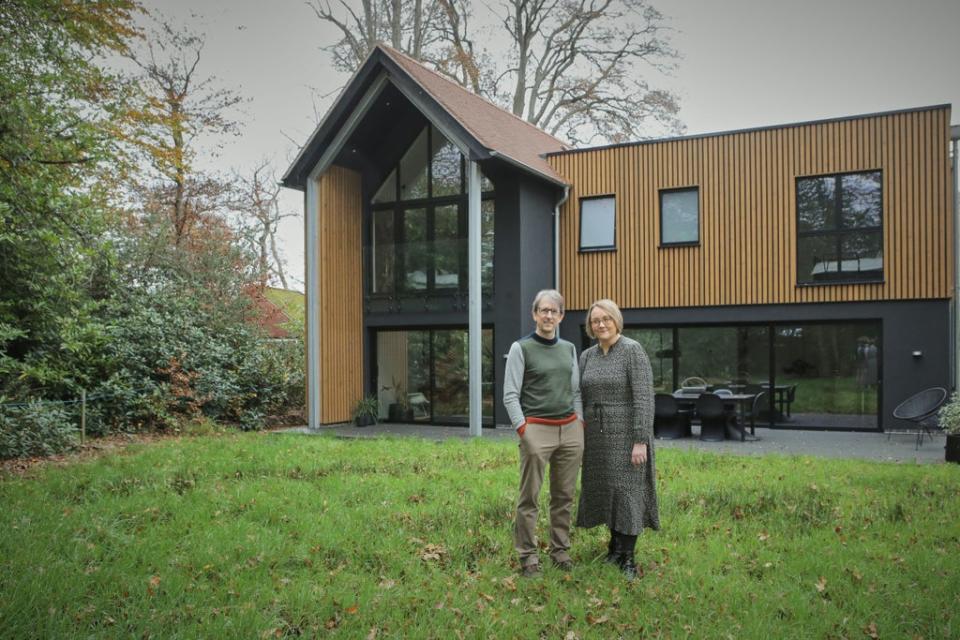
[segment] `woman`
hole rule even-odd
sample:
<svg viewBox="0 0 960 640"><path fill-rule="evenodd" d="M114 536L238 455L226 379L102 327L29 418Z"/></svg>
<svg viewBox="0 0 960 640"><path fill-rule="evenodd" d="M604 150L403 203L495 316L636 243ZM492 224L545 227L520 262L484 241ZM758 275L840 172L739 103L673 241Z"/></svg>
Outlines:
<svg viewBox="0 0 960 640"><path fill-rule="evenodd" d="M590 528L604 523L610 530L611 536L606 561L618 565L630 581L637 575L634 554L636 538L643 528L659 529L659 517L656 491L653 440L654 403L651 367L647 355L639 343L622 335L623 317L614 301L603 299L593 303L587 314L587 334L598 343L581 353L580 361L580 384L586 428L577 526Z"/></svg>

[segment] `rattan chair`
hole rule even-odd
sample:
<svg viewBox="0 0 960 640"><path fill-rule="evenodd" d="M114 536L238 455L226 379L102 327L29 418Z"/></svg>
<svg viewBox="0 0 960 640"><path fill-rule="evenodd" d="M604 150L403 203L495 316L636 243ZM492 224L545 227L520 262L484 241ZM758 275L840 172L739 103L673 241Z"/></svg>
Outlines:
<svg viewBox="0 0 960 640"><path fill-rule="evenodd" d="M915 449L919 449L925 435L933 439L933 434L929 420L935 416L947 398L947 391L941 387L933 387L921 391L909 397L898 405L893 412L893 417L903 420L912 422L917 425L917 438ZM888 432L888 440L892 434Z"/></svg>

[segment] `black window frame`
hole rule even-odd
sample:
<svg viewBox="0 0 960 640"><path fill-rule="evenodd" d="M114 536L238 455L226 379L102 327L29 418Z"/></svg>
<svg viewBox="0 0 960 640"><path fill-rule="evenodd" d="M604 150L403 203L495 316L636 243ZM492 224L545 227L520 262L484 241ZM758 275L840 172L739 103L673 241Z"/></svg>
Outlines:
<svg viewBox="0 0 960 640"><path fill-rule="evenodd" d="M882 251L884 244L884 229L883 170L878 168L853 171L837 172L822 174L814 174L795 177L794 194L796 245L796 286L803 287L854 284L881 284L885 281L886 261L883 257ZM861 271L836 271L831 277L820 280L801 280L801 254L800 243L803 238L822 237L835 237L836 252L832 257L840 268L844 259L842 248L844 238L865 232L879 234L879 245L881 249L881 265L879 273L876 277L865 277ZM875 226L848 227L843 224L843 176L877 174L880 206L879 217L880 224ZM799 201L800 183L805 180L817 180L830 177L835 180L833 199L834 205L832 212L835 226L831 229L808 231L800 231L800 205ZM845 277L844 273L851 274Z"/></svg>
<svg viewBox="0 0 960 640"><path fill-rule="evenodd" d="M702 219L699 192L699 185L660 189L658 192L659 216L660 226L660 247L678 247L699 246L701 242L701 223ZM664 209L663 205L664 195L691 191L695 192L697 205L696 214L697 226L697 235L696 240L689 241L669 242L664 242Z"/></svg>
<svg viewBox="0 0 960 640"><path fill-rule="evenodd" d="M456 295L467 291L468 271L468 258L465 245L458 258L458 285L454 287L437 287L435 282L436 270L436 253L433 249L436 233L435 217L437 208L453 205L457 206L457 240L466 243L468 232L468 206L466 159L460 153L460 193L434 197L433 154L428 152L433 148L433 136L438 133L433 124L427 124L427 177L427 198L402 200L400 196L401 173L398 169L400 160L391 167L384 181L393 173L395 200L391 202L367 202L367 219L370 230L368 243L370 257L365 262L365 290L370 298L388 298L401 296ZM426 286L422 289L405 287L407 257L405 233L405 212L421 209L425 211L426 232L424 241L430 246L426 262L427 276ZM393 211L394 268L392 288L388 291L374 291L374 277L371 260L374 251L373 222L376 212ZM481 192L481 201L495 201L495 190Z"/></svg>
<svg viewBox="0 0 960 640"><path fill-rule="evenodd" d="M607 194L602 194L580 197L578 202L579 210L579 236L578 249L580 253L585 253L608 252L617 250L616 240L617 218L617 206L615 193L609 193ZM598 200L604 200L606 199L612 200L614 205L613 214L613 243L609 245L600 245L588 247L583 247L583 224L584 220L583 211L583 204L585 201Z"/></svg>

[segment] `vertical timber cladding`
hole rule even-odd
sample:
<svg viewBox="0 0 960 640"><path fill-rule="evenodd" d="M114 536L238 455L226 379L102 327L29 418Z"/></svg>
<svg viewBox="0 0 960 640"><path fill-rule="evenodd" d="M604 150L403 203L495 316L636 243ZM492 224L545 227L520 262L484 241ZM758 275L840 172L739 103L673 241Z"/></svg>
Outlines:
<svg viewBox="0 0 960 640"><path fill-rule="evenodd" d="M626 308L645 308L950 298L952 289L953 231L949 157L950 109L946 106L839 120L567 152L547 157L555 170L573 186L561 213L561 282L570 309L585 309L597 297L610 297ZM821 286L796 286L796 177L871 170L882 170L884 282ZM659 190L698 186L700 207L700 245L660 248ZM579 198L607 194L616 196L616 251L579 253Z"/></svg>
<svg viewBox="0 0 960 640"><path fill-rule="evenodd" d="M320 422L324 424L349 421L355 404L363 395L362 214L361 174L333 165L320 178L318 188L319 241L318 254L319 279L320 387Z"/></svg>

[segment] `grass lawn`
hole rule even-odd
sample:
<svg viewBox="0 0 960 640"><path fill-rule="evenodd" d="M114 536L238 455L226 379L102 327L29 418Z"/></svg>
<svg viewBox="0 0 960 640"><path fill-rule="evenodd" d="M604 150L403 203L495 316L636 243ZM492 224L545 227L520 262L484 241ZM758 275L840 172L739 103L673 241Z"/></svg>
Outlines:
<svg viewBox="0 0 960 640"><path fill-rule="evenodd" d="M607 540L603 530L574 530L574 570L566 574L546 564L543 578L525 581L518 576L510 537L518 469L516 444L486 441L426 442L414 439L350 440L270 434L241 434L154 442L89 461L37 468L25 475L0 477L0 636L7 638L121 637L126 638L253 638L335 636L349 638L602 638L615 637L728 638L960 638L960 466L906 465L793 457L748 458L669 449L657 454L663 531L641 535L636 551L644 576L628 585L616 570L600 562Z"/></svg>

